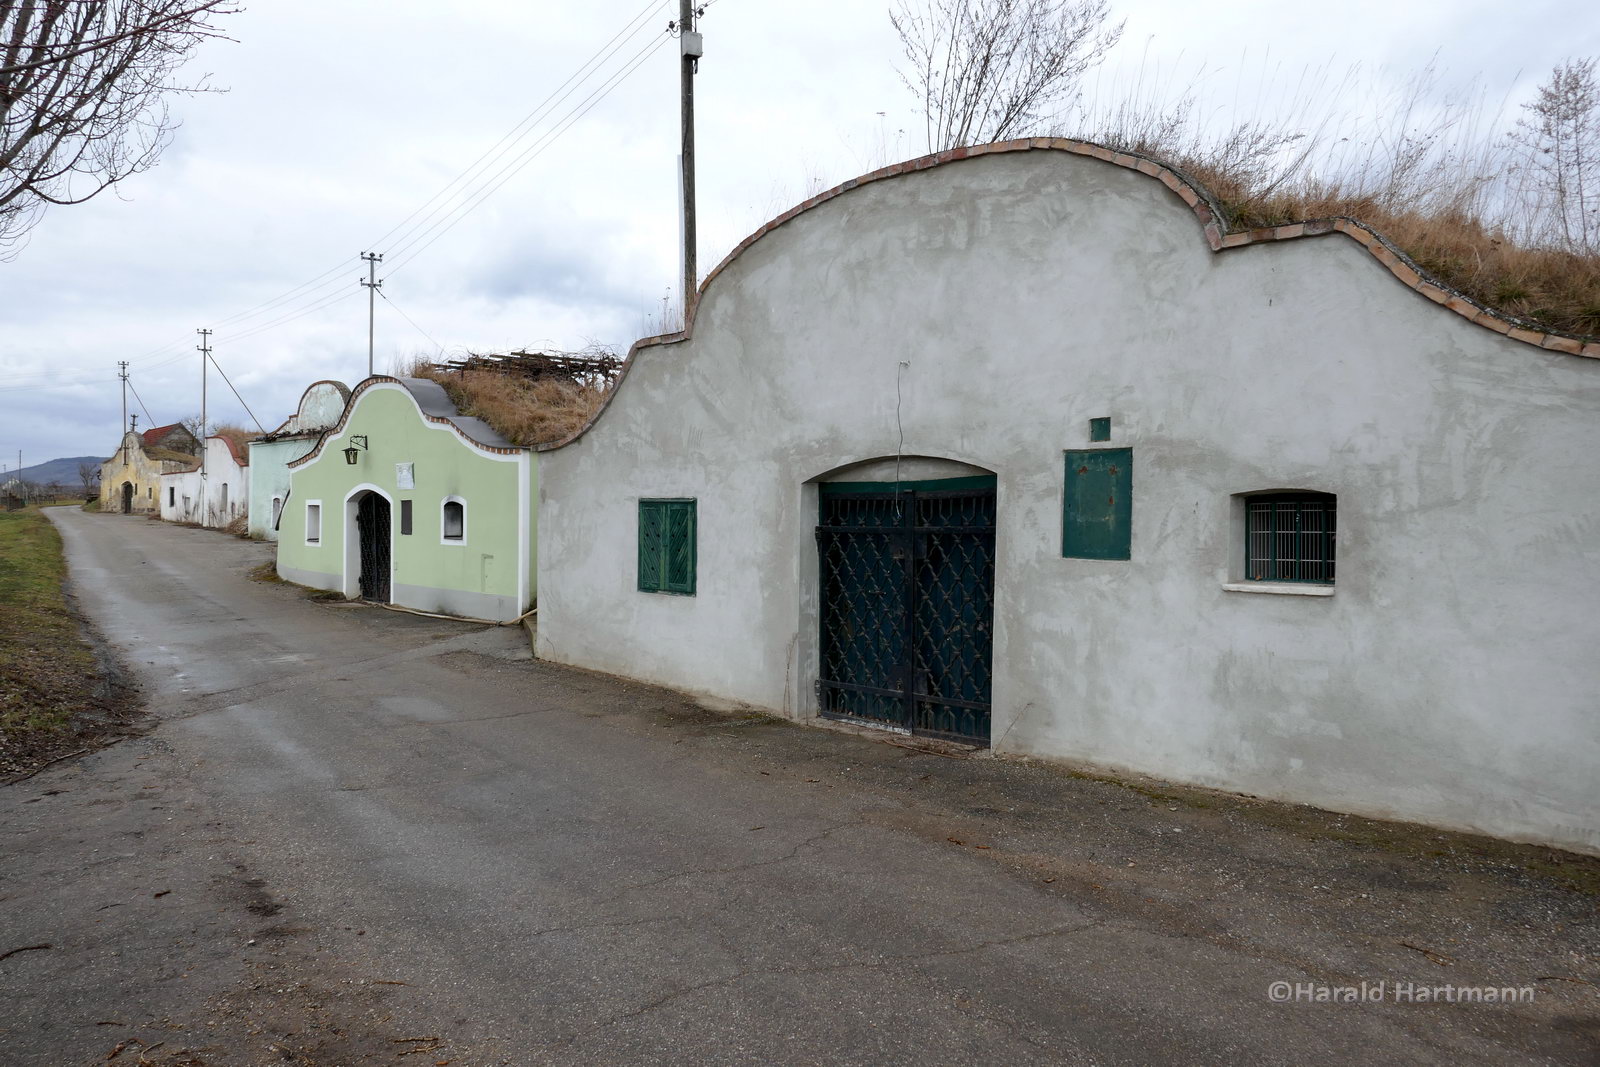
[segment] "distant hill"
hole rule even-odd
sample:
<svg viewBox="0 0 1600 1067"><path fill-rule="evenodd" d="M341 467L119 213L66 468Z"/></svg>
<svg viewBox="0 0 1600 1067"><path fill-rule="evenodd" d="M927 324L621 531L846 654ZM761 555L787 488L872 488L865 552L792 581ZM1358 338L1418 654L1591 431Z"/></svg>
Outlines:
<svg viewBox="0 0 1600 1067"><path fill-rule="evenodd" d="M46 462L22 468L19 476L25 481L43 485L58 483L70 487L81 487L81 480L78 473L79 464L87 462L95 464L98 468L104 457L92 456L75 457L54 459ZM0 475L0 482L8 481L17 476L19 472L8 470Z"/></svg>

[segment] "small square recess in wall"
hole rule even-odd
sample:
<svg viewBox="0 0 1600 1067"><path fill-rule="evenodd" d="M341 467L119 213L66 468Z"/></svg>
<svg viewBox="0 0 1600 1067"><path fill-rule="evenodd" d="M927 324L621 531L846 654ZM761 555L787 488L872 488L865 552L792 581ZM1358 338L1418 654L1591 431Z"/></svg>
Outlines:
<svg viewBox="0 0 1600 1067"><path fill-rule="evenodd" d="M1111 420L1109 416L1089 419L1091 442L1105 442L1111 439Z"/></svg>

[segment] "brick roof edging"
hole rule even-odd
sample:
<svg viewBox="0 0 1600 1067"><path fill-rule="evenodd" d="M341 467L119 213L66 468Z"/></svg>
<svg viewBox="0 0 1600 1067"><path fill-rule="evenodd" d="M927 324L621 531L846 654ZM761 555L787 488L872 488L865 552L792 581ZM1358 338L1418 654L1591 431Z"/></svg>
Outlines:
<svg viewBox="0 0 1600 1067"><path fill-rule="evenodd" d="M1411 290L1480 326L1543 350L1600 360L1600 342L1534 328L1534 324L1503 314L1434 279L1378 230L1356 219L1342 216L1229 233L1224 228L1222 204L1201 184L1178 169L1139 153L1112 149L1085 141L1055 137L1032 137L947 150L884 167L817 194L779 214L741 241L704 277L686 311L683 330L639 339L632 345L618 377L604 403L585 423L563 440L533 447L536 452L558 449L580 438L604 414L626 377L636 355L641 349L686 341L692 336L695 316L702 296L713 280L753 243L808 210L863 185L976 156L1043 149L1091 157L1145 174L1161 182L1194 211L1210 249L1218 253L1249 245L1342 233L1357 242Z"/></svg>
<svg viewBox="0 0 1600 1067"><path fill-rule="evenodd" d="M386 375L374 375L364 380L349 392L349 398L338 422L326 431L313 449L303 456L284 465L288 470L308 463L322 453L327 442L338 436L344 429L355 409L355 400L371 386L386 383L399 385L417 406L417 413L423 420L450 428L458 437L473 447L496 454L513 455L531 450L523 446L502 447L477 441L449 419L424 412L410 391L399 378Z"/></svg>

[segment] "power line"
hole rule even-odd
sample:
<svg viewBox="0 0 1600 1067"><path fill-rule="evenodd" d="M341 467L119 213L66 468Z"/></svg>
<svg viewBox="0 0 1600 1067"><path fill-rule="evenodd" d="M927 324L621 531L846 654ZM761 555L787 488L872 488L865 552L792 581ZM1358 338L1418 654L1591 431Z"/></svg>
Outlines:
<svg viewBox="0 0 1600 1067"><path fill-rule="evenodd" d="M150 414L142 399L137 392L130 379L127 383L129 388L132 392L140 406L141 410L143 410L152 429L156 427L156 422Z"/></svg>
<svg viewBox="0 0 1600 1067"><path fill-rule="evenodd" d="M658 39L637 52L533 142L492 174L490 170L535 132L536 122L545 118L599 72L604 65L647 27L649 16L666 6L670 0L650 0L537 106L447 184L369 247L377 247L398 232L401 243L395 255L403 254L402 264L414 260L527 166L627 78L667 40ZM330 307L354 294L350 292L327 293L347 267L343 262L282 293L216 321L218 325L240 324L274 311L275 317L249 326L230 340L239 342ZM128 360L136 364L156 360L139 368L144 372L160 369L187 358L186 339L174 340ZM98 379L56 380L48 384L0 386L0 393L94 384ZM24 381L51 375L42 374L10 376L1 380ZM411 321L397 305L394 310Z"/></svg>
<svg viewBox="0 0 1600 1067"><path fill-rule="evenodd" d="M563 101L641 30L652 13L665 6L668 0L649 0L641 10L582 63L573 74L463 171L376 241L367 247L381 247L383 242L422 215L418 223L403 233L403 237L428 224L434 215L448 205L436 203L465 179L469 185L477 179L470 176L487 160L491 164L507 153L510 146L524 139L530 131L524 128ZM217 321L218 326L236 324L299 301L299 306L268 324L253 325L248 333L237 336L236 340L294 320L302 309L307 313L328 306L331 302L322 302L323 291L340 280L335 276L348 268L341 263L283 293ZM164 354L174 348L187 345L185 339L172 341L130 361L135 363ZM153 369L186 357L181 351L176 357L143 369Z"/></svg>
<svg viewBox="0 0 1600 1067"><path fill-rule="evenodd" d="M481 187L476 199L463 204L420 236L433 235L423 244L406 254L404 248L395 255L401 256L389 269L390 277L412 261L502 187L513 177L547 149L569 128L596 106L639 67L653 53L669 41L664 37L649 44L632 58L627 65L564 117L557 126L496 174L492 185Z"/></svg>
<svg viewBox="0 0 1600 1067"><path fill-rule="evenodd" d="M356 290L347 290L335 293L317 304L285 315L278 319L252 327L230 337L230 342L237 342L269 331L287 323L332 306L357 295Z"/></svg>
<svg viewBox="0 0 1600 1067"><path fill-rule="evenodd" d="M506 153L502 146L522 140L530 131L519 132L567 98L606 61L648 25L643 20L667 4L669 0L649 0L641 11L630 20L571 75L499 140L409 216L368 246L380 247L413 219L493 156L496 160ZM411 227L395 239L401 242L418 227Z"/></svg>
<svg viewBox="0 0 1600 1067"><path fill-rule="evenodd" d="M219 373L251 418L256 424L261 433L266 434L265 428L254 414L226 374L214 356L208 354L212 365Z"/></svg>
<svg viewBox="0 0 1600 1067"><path fill-rule="evenodd" d="M441 355L445 353L444 346L439 343L398 306L390 297L381 290L378 290L378 295L415 329L434 345Z"/></svg>

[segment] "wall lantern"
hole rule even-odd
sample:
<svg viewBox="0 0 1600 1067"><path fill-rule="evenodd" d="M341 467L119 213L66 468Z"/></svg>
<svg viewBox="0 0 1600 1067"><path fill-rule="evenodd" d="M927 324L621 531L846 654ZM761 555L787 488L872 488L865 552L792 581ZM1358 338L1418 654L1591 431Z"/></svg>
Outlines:
<svg viewBox="0 0 1600 1067"><path fill-rule="evenodd" d="M359 453L368 448L368 438L364 435L352 435L349 439L351 445L343 450L348 465L355 465L358 461Z"/></svg>

